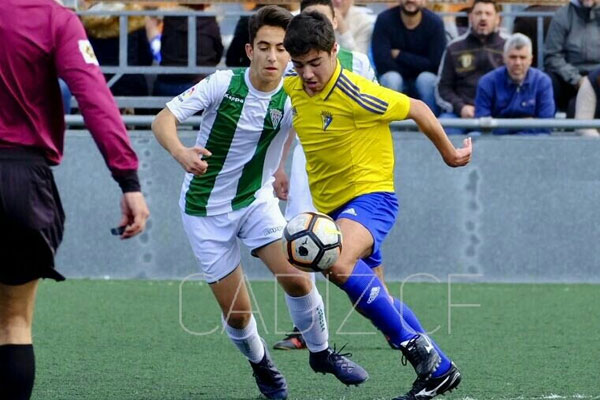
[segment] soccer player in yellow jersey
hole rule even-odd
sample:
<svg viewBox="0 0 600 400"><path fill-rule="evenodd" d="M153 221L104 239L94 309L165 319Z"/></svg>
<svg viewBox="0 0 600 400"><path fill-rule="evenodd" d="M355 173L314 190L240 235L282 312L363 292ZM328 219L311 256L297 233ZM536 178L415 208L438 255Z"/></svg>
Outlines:
<svg viewBox="0 0 600 400"><path fill-rule="evenodd" d="M382 283L370 268L381 264L381 244L394 223L398 208L393 181L393 148L389 122L412 118L437 148L446 164L452 167L465 166L470 160L472 151L471 138L464 139L462 148L455 148L430 109L422 102L385 88L341 68L337 59L337 46L332 25L326 17L316 12L307 12L294 17L287 30L284 45L292 59L297 75L285 78L284 87L291 99L294 113L293 124L305 151L310 188L315 208L335 218L344 236L344 248L338 260L324 275L346 292L356 307L399 348L415 369L417 376L410 391L397 399L406 400L429 399L453 389L460 383L461 375L455 365L423 331L415 328L418 321L411 311L411 322L405 313L398 312Z"/></svg>

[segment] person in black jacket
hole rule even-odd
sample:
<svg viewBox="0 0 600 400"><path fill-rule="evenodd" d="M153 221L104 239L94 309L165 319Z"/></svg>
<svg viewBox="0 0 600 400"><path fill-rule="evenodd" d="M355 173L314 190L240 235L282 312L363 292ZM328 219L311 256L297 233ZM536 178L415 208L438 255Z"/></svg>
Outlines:
<svg viewBox="0 0 600 400"><path fill-rule="evenodd" d="M450 42L444 53L438 74L439 78L436 94L438 104L443 111L439 118L473 118L475 114L475 99L477 87L480 78L488 72L504 64L503 59L503 49L506 38L497 31L500 23L499 8L494 0L475 0L469 12L470 30ZM465 132L461 129L450 128L445 130L449 134L461 134Z"/></svg>
<svg viewBox="0 0 600 400"><path fill-rule="evenodd" d="M247 67L250 65L250 61L246 54L245 46L249 41L249 16L240 16L235 28L234 34L231 42L226 52L225 63L228 67ZM262 5L257 5L252 11L256 11L262 7Z"/></svg>
<svg viewBox="0 0 600 400"><path fill-rule="evenodd" d="M187 51L188 47L187 35L188 21L187 17L171 16L165 16L163 20L163 31L161 41L161 66L185 66L189 63ZM210 16L196 17L196 66L215 66L219 63L224 51L219 26L215 17ZM162 74L157 76L153 91L154 95L163 96L174 96L183 92L204 78L205 74L192 75L186 74ZM204 5L190 5L189 7L195 10L204 10Z"/></svg>

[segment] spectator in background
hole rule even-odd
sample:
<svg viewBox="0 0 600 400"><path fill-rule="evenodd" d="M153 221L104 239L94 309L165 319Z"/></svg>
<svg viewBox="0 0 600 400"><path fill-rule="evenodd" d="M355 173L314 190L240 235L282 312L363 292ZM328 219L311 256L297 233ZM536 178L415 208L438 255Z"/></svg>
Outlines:
<svg viewBox="0 0 600 400"><path fill-rule="evenodd" d="M600 66L600 0L571 0L569 4L562 7L555 13L550 25L545 43L544 62L546 71L552 79L556 104L558 109L567 112L567 117L574 117L575 96L583 81L583 77L596 68Z"/></svg>
<svg viewBox="0 0 600 400"><path fill-rule="evenodd" d="M161 48L162 26L162 17L158 17L154 16L150 17L146 16L145 19L146 30L147 38L154 61L159 65L161 61L161 54L160 52Z"/></svg>
<svg viewBox="0 0 600 400"><path fill-rule="evenodd" d="M434 90L437 79L435 74L439 66L440 60L446 44L445 30L441 18L431 11L424 8L425 0L400 0L400 5L382 12L378 16L375 23L372 40L372 48L374 61L381 85L423 100L434 112L438 109L435 99Z"/></svg>
<svg viewBox="0 0 600 400"><path fill-rule="evenodd" d="M589 73L588 77L583 77L583 81L577 93L576 101L575 118L578 119L600 119L600 67ZM600 136L600 129L589 128L585 129L580 129L576 132L583 136Z"/></svg>
<svg viewBox="0 0 600 400"><path fill-rule="evenodd" d="M475 117L512 118L553 118L555 111L552 86L549 76L535 68L531 67L532 59L532 42L528 37L517 32L507 40L504 47L504 65L484 75L479 82L475 102ZM551 130L538 128L517 130L501 129L494 129L493 134L549 134Z"/></svg>
<svg viewBox="0 0 600 400"><path fill-rule="evenodd" d="M470 29L466 34L457 38L448 45L441 62L437 90L437 100L443 111L439 118L473 118L475 114L475 98L478 82L481 76L503 64L503 47L506 39L497 31L500 23L499 8L494 0L475 0L469 12ZM449 128L445 130L449 134L464 134L465 130L454 128Z"/></svg>
<svg viewBox="0 0 600 400"><path fill-rule="evenodd" d="M372 34L376 17L371 10L365 7L360 7L354 6L354 0L333 0L333 4L335 11L335 18L337 22L337 28L335 29L336 39L340 46L348 50L360 52L364 54L368 54L371 43Z"/></svg>
<svg viewBox="0 0 600 400"><path fill-rule="evenodd" d="M163 29L161 41L161 66L188 66L188 17L165 16L163 20ZM219 26L215 17L211 16L196 17L196 66L215 66L219 63L224 51ZM187 74L159 74L156 79L153 94L160 96L175 96L183 92L204 78L206 74L193 75ZM189 9L202 11L206 7L203 5L188 5Z"/></svg>
<svg viewBox="0 0 600 400"><path fill-rule="evenodd" d="M245 50L246 44L249 43L249 16L240 16L235 28L234 34L226 53L225 60L225 64L229 67L247 67L251 64ZM256 5L252 11L256 11L262 7L262 5Z"/></svg>
<svg viewBox="0 0 600 400"><path fill-rule="evenodd" d="M88 15L81 18L90 42L101 66L115 66L119 64L119 17L111 15ZM129 66L148 66L152 64L153 58L147 38L145 18L141 16L128 16L128 45L127 62ZM110 88L114 96L146 96L150 93L144 74L127 74L116 81ZM143 9L140 5L131 4L99 2L90 7L90 11L108 10L113 11L135 11ZM106 81L110 80L113 74L105 74Z"/></svg>

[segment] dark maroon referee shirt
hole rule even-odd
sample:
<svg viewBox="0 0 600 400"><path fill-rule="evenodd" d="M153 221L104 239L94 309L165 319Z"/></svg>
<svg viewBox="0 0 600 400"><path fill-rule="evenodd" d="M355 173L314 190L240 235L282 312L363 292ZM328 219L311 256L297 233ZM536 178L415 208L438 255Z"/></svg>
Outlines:
<svg viewBox="0 0 600 400"><path fill-rule="evenodd" d="M60 90L57 77L64 79L77 100L87 125L106 162L118 182L136 180L136 172L138 165L137 157L132 148L116 104L107 86L84 30L77 16L71 11L52 0L0 0L0 147L28 146L42 149L51 164L59 164L63 154L65 124Z"/></svg>

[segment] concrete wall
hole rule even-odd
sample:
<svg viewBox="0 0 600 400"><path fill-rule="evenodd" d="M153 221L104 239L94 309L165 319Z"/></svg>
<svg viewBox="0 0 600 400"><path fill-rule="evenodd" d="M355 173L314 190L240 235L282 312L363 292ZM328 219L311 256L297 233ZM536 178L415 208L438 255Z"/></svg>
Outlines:
<svg viewBox="0 0 600 400"><path fill-rule="evenodd" d="M392 280L414 279L447 281L449 274L473 274L479 277L452 279L457 281L492 282L600 282L600 248L597 244L600 231L600 140L571 137L483 137L474 139L474 159L470 166L460 169L447 168L430 142L419 133L395 133L396 163L396 187L401 206L398 221L383 246L386 277ZM178 279L199 271L182 230L177 202L183 173L180 167L156 142L150 132L132 132L132 140L140 158L140 176L152 215L147 232L129 241L122 241L110 235L109 229L119 222L119 191L87 132L68 132L64 163L54 170L67 215L65 238L57 258L58 269L68 277ZM270 277L265 267L244 253L243 263L250 278L262 279ZM195 133L183 133L183 140L193 144ZM462 138L453 138L457 144Z"/></svg>

